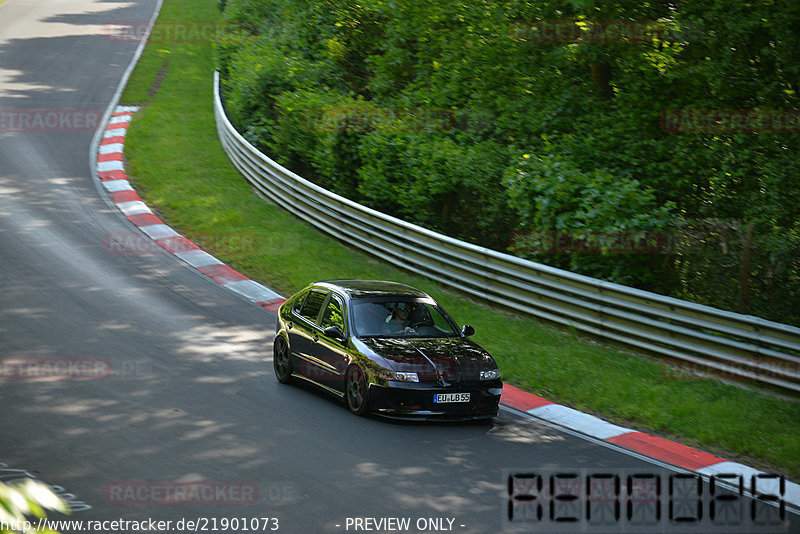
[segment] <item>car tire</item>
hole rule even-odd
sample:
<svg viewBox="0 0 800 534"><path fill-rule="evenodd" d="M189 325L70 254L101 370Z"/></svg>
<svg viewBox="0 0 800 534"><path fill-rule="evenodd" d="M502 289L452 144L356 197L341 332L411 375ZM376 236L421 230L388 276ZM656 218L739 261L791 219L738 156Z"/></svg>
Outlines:
<svg viewBox="0 0 800 534"><path fill-rule="evenodd" d="M357 365L353 365L347 372L345 394L347 405L351 412L358 416L364 416L369 410L369 401L368 396L369 392L365 375L361 368Z"/></svg>
<svg viewBox="0 0 800 534"><path fill-rule="evenodd" d="M277 379L280 383L287 384L292 382L292 376L293 370L288 343L283 336L277 336L274 343L274 348L273 363L275 375Z"/></svg>

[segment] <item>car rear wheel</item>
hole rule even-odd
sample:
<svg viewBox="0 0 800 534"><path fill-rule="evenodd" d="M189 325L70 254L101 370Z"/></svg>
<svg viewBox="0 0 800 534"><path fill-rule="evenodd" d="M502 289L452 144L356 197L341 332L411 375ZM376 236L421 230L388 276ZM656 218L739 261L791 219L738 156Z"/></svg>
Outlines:
<svg viewBox="0 0 800 534"><path fill-rule="evenodd" d="M282 383L286 384L292 382L292 372L293 372L289 348L287 342L281 335L275 338L274 347L274 355L273 360L274 370L277 380Z"/></svg>
<svg viewBox="0 0 800 534"><path fill-rule="evenodd" d="M349 370L347 374L346 385L346 398L349 409L356 415L361 416L367 413L368 409L368 390L365 376L359 365L353 365Z"/></svg>

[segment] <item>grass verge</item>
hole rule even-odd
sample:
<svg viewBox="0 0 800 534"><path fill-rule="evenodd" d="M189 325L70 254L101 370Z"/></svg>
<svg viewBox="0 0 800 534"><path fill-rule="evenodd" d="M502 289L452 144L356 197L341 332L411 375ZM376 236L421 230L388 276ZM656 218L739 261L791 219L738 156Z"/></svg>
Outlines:
<svg viewBox="0 0 800 534"><path fill-rule="evenodd" d="M403 281L433 294L458 321L476 326L476 339L496 357L506 382L574 408L599 415L606 420L655 434L766 470L783 472L796 481L800 478L800 405L714 381L687 377L650 358L605 347L568 332L559 331L530 318L516 316L484 306L452 292L427 279L390 267L323 235L285 211L256 197L229 161L217 139L212 103L213 49L211 43L187 40L149 44L122 97L123 104L144 106L131 123L125 149L130 178L142 196L175 229L194 240L234 268L288 296L312 280L332 278L373 278ZM192 20L206 22L220 19L216 1L207 0L165 0L158 24Z"/></svg>

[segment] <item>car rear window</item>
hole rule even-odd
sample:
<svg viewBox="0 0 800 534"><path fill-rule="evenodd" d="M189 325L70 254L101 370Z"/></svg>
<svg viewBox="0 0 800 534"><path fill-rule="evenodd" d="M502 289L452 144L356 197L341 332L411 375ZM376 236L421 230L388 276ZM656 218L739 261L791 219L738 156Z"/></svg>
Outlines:
<svg viewBox="0 0 800 534"><path fill-rule="evenodd" d="M299 311L300 315L315 323L319 314L321 308L326 296L325 292L315 290L311 290L306 297L304 302Z"/></svg>

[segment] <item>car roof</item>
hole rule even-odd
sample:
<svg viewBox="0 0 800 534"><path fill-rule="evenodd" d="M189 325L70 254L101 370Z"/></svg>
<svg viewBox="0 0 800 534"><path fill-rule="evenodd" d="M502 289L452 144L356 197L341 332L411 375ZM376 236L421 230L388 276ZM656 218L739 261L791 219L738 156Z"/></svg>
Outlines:
<svg viewBox="0 0 800 534"><path fill-rule="evenodd" d="M404 296L424 298L431 298L427 294L417 289L407 285L391 281L375 280L328 280L317 282L312 285L316 286L327 287L331 289L336 289L352 298L366 298L390 296Z"/></svg>

